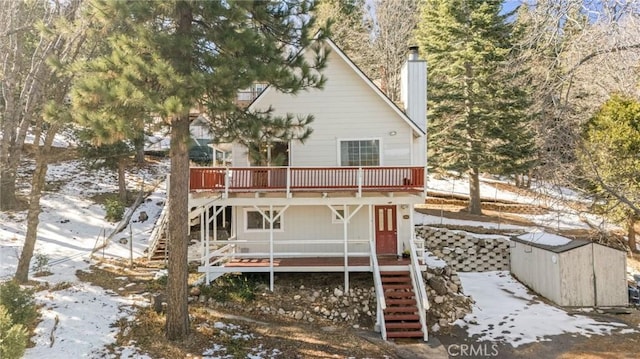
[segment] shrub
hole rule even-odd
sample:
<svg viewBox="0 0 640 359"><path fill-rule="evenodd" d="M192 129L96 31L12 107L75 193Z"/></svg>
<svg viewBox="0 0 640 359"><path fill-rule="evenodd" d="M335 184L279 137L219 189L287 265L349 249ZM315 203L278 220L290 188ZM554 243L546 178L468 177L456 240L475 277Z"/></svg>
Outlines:
<svg viewBox="0 0 640 359"><path fill-rule="evenodd" d="M17 359L22 357L25 351L28 339L28 332L22 324L14 324L6 308L2 305L0 305L0 358L7 359Z"/></svg>
<svg viewBox="0 0 640 359"><path fill-rule="evenodd" d="M230 300L238 302L247 302L253 300L255 297L255 292L257 289L258 277L246 274L238 275L229 274L217 279L211 288L204 288L207 286L201 286L201 291L205 291L209 296L220 302L225 302Z"/></svg>
<svg viewBox="0 0 640 359"><path fill-rule="evenodd" d="M35 273L42 273L48 271L49 260L49 256L45 254L39 253L37 253L34 257L33 269Z"/></svg>
<svg viewBox="0 0 640 359"><path fill-rule="evenodd" d="M105 204L106 215L105 217L108 221L113 222L117 222L122 220L125 210L124 204L117 199L106 199Z"/></svg>
<svg viewBox="0 0 640 359"><path fill-rule="evenodd" d="M11 321L14 324L21 324L28 328L33 327L38 316L38 312L33 299L33 291L29 289L23 289L14 281L9 281L4 283L0 284L0 305L4 307L10 315Z"/></svg>

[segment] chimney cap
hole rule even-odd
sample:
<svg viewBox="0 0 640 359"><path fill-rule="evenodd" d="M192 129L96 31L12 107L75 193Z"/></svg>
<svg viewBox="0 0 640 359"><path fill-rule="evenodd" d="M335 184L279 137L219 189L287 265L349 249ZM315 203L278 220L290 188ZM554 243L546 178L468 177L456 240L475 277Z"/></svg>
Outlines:
<svg viewBox="0 0 640 359"><path fill-rule="evenodd" d="M415 45L411 46L409 46L409 57L408 57L410 61L415 61L419 60L419 47Z"/></svg>

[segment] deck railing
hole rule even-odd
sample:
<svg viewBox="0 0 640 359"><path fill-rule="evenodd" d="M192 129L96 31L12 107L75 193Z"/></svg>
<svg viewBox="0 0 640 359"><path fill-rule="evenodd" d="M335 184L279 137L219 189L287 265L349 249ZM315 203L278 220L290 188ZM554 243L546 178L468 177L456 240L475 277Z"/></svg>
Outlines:
<svg viewBox="0 0 640 359"><path fill-rule="evenodd" d="M190 169L190 191L209 190L227 192L247 192L265 190L271 190L287 192L305 190L355 190L359 192L366 190L386 189L391 190L422 190L424 186L424 167L412 166L402 167L249 167L237 168L195 167Z"/></svg>
<svg viewBox="0 0 640 359"><path fill-rule="evenodd" d="M428 331L426 319L426 312L430 307L425 286L420 267L419 260L424 257L424 241L420 242L413 238L410 242L411 258L410 273L415 291L419 317L425 341L428 341Z"/></svg>

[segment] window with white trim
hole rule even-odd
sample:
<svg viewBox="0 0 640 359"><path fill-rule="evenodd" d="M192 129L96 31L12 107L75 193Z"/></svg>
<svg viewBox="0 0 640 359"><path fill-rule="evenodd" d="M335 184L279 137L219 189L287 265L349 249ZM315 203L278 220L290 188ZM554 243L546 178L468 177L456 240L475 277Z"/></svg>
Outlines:
<svg viewBox="0 0 640 359"><path fill-rule="evenodd" d="M332 223L336 224L343 223L344 223L345 213L343 209L335 209L331 211L332 213ZM349 211L347 209L347 217ZM337 212L339 215L339 216L336 214Z"/></svg>
<svg viewBox="0 0 640 359"><path fill-rule="evenodd" d="M367 140L340 140L340 166L380 166L380 141L376 139L369 139Z"/></svg>
<svg viewBox="0 0 640 359"><path fill-rule="evenodd" d="M257 210L253 209L245 209L245 231L266 231L270 230L270 226L269 222L267 218L270 218L270 210L265 210L263 211L267 217L263 216L261 212ZM274 221L273 225L273 229L280 231L282 230L282 215ZM273 210L273 217L277 216L279 212L278 210Z"/></svg>

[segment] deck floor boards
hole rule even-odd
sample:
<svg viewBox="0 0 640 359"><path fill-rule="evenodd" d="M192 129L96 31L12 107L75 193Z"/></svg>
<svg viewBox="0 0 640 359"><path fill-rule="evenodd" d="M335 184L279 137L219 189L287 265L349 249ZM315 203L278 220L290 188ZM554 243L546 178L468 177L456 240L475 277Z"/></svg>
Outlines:
<svg viewBox="0 0 640 359"><path fill-rule="evenodd" d="M305 258L274 258L274 267L338 267L344 266L344 257L309 257ZM234 259L225 263L225 267L269 267L269 258L252 258L250 259ZM410 259L397 258L394 256L389 257L385 256L379 256L378 260L379 266L406 265L410 265ZM348 266L369 266L370 262L369 257L348 257Z"/></svg>

